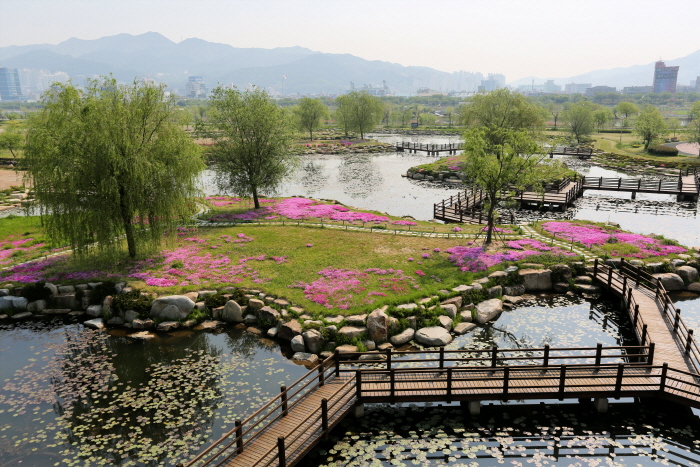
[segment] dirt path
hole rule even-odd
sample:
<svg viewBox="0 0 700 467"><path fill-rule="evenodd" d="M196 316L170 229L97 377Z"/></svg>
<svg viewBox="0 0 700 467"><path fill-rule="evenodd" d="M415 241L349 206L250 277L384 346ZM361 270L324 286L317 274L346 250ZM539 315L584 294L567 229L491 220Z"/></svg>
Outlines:
<svg viewBox="0 0 700 467"><path fill-rule="evenodd" d="M22 172L11 170L6 170L0 169L0 191L11 187L12 186L17 186L22 185L23 180L24 172Z"/></svg>

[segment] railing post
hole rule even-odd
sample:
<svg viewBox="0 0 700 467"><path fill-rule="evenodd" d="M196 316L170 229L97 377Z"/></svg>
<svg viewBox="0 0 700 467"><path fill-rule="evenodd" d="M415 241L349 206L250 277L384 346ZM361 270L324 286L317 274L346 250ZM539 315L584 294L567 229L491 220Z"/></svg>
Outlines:
<svg viewBox="0 0 700 467"><path fill-rule="evenodd" d="M692 345L693 339L693 330L691 329L688 330L688 335L685 348L685 352L687 355L690 351Z"/></svg>
<svg viewBox="0 0 700 467"><path fill-rule="evenodd" d="M286 386L282 385L280 389L281 389L281 398L282 416L286 416L288 413L288 408Z"/></svg>
<svg viewBox="0 0 700 467"><path fill-rule="evenodd" d="M391 370L392 362L392 351L390 348L386 350L386 355L387 357L386 362L386 366L387 370Z"/></svg>
<svg viewBox="0 0 700 467"><path fill-rule="evenodd" d="M284 437L278 437L278 444L277 442L278 449L279 463L279 467L286 467L285 441Z"/></svg>
<svg viewBox="0 0 700 467"><path fill-rule="evenodd" d="M237 447L236 452L240 454L241 453L242 453L244 448L243 443L243 439L242 435L243 433L241 420L236 420L235 423L235 427L236 443Z"/></svg>
<svg viewBox="0 0 700 467"><path fill-rule="evenodd" d="M356 397L359 402L361 399L361 394L362 390L361 385L362 384L361 379L361 372L360 370L356 370L355 374L356 382Z"/></svg>
<svg viewBox="0 0 700 467"><path fill-rule="evenodd" d="M334 352L334 356L333 356L335 363L335 376L338 377L340 372L340 362L339 353L337 349Z"/></svg>
<svg viewBox="0 0 700 467"><path fill-rule="evenodd" d="M561 402L564 398L565 389L566 373L566 367L563 363L560 368L559 394L559 399Z"/></svg>
<svg viewBox="0 0 700 467"><path fill-rule="evenodd" d="M328 402L326 398L321 399L322 424L322 430L324 438L327 437L328 433Z"/></svg>
<svg viewBox="0 0 700 467"><path fill-rule="evenodd" d="M446 397L447 402L450 403L452 402L452 379L453 375L452 374L453 370L451 367L447 369L447 373L446 392L447 392Z"/></svg>
<svg viewBox="0 0 700 467"><path fill-rule="evenodd" d="M549 358L550 348L549 344L545 344L544 348L543 359L543 365L544 367L548 367L549 363Z"/></svg>
<svg viewBox="0 0 700 467"><path fill-rule="evenodd" d="M390 371L390 400L393 402L395 399L395 370L393 369L391 370Z"/></svg>
<svg viewBox="0 0 700 467"><path fill-rule="evenodd" d="M612 278L613 270L612 265L609 269L608 273L608 277L607 284L608 282L608 287L611 288Z"/></svg>
<svg viewBox="0 0 700 467"><path fill-rule="evenodd" d="M644 324L642 328L641 343L642 347L643 346L646 344L647 332L647 324Z"/></svg>
<svg viewBox="0 0 700 467"><path fill-rule="evenodd" d="M649 344L648 355L647 353L646 364L649 365L653 365L654 356L655 350L655 344L656 343L652 342Z"/></svg>
<svg viewBox="0 0 700 467"><path fill-rule="evenodd" d="M659 390L660 392L664 392L667 375L668 367L668 363L664 361L662 368L660 378L659 386Z"/></svg>
<svg viewBox="0 0 700 467"><path fill-rule="evenodd" d="M602 353L602 343L597 343L596 349L595 362L595 366L599 366L601 365Z"/></svg>
<svg viewBox="0 0 700 467"><path fill-rule="evenodd" d="M505 364L504 368L503 383L503 401L506 402L510 399L508 398L509 376L509 366Z"/></svg>
<svg viewBox="0 0 700 467"><path fill-rule="evenodd" d="M439 350L439 368L442 369L444 368L444 347L440 347Z"/></svg>
<svg viewBox="0 0 700 467"><path fill-rule="evenodd" d="M324 375L325 370L325 366L323 362L318 366L319 380L319 386L323 386L325 383L325 373Z"/></svg>
<svg viewBox="0 0 700 467"><path fill-rule="evenodd" d="M491 367L494 368L497 366L497 358L498 346L494 344L492 347L491 363Z"/></svg>
<svg viewBox="0 0 700 467"><path fill-rule="evenodd" d="M619 399L621 391L624 369L624 364L620 363L618 366L617 376L616 378L614 394L616 399Z"/></svg>
<svg viewBox="0 0 700 467"><path fill-rule="evenodd" d="M598 258L596 258L594 262L594 278L598 277L597 276L598 270Z"/></svg>
<svg viewBox="0 0 700 467"><path fill-rule="evenodd" d="M636 328L638 322L639 312L639 305L635 305L635 310L633 320L633 326Z"/></svg>
<svg viewBox="0 0 700 467"><path fill-rule="evenodd" d="M676 309L676 313L674 321L673 331L676 332L677 332L679 326L680 318L680 314L681 310L680 309Z"/></svg>

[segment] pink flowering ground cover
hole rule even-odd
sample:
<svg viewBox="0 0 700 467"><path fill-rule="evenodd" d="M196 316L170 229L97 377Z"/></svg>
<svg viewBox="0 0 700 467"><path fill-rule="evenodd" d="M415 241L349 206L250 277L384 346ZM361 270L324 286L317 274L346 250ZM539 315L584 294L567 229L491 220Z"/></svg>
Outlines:
<svg viewBox="0 0 700 467"><path fill-rule="evenodd" d="M600 225L571 222L542 222L542 228L547 232L581 244L588 248L596 247L614 256L619 256L639 258L645 258L657 256L685 253L688 249L664 240L638 234L629 233L614 229L606 228Z"/></svg>
<svg viewBox="0 0 700 467"><path fill-rule="evenodd" d="M545 253L563 257L573 257L577 254L555 247L551 247L540 241L529 239L518 240L506 242L507 247L513 250L491 252L485 251L483 247L478 247L458 246L447 249L446 252L450 254L449 261L456 265L463 272L477 272L484 271L489 268L503 262L510 262L519 261L535 255L539 255Z"/></svg>
<svg viewBox="0 0 700 467"><path fill-rule="evenodd" d="M304 198L288 198L280 200L261 200L268 205L256 210L245 210L244 212L215 214L208 217L208 221L215 221L257 220L261 219L268 220L282 219L299 220L320 220L355 223L388 223L392 225L399 225L410 226L417 225L417 222L406 220L396 220L392 221L386 216L352 210L344 206L336 204L327 204L320 201ZM241 202L240 198L210 197L206 199L218 206L230 206Z"/></svg>

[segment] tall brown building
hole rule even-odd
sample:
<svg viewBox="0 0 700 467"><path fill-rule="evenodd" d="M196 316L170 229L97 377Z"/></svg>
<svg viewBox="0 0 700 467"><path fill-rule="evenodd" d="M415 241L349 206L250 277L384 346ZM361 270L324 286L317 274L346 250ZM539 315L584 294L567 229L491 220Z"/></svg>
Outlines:
<svg viewBox="0 0 700 467"><path fill-rule="evenodd" d="M679 66L667 67L663 61L657 61L655 65L653 88L653 92L656 93L668 92L675 93L676 91Z"/></svg>

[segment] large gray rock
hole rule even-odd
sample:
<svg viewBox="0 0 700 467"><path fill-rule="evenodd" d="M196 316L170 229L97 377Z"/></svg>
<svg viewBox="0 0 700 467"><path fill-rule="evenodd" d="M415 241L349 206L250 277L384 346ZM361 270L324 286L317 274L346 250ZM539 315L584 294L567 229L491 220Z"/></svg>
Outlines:
<svg viewBox="0 0 700 467"><path fill-rule="evenodd" d="M477 325L473 323L463 322L458 324L454 327L454 328L453 332L458 335L462 335L468 332L469 332L477 327Z"/></svg>
<svg viewBox="0 0 700 467"><path fill-rule="evenodd" d="M90 316L96 317L100 317L102 314L102 306L100 305L91 305L87 307L86 313Z"/></svg>
<svg viewBox="0 0 700 467"><path fill-rule="evenodd" d="M4 296L0 297L0 310L12 310L13 308L12 296Z"/></svg>
<svg viewBox="0 0 700 467"><path fill-rule="evenodd" d="M694 283L693 283L688 286L688 290L692 292L700 294L700 282L696 282Z"/></svg>
<svg viewBox="0 0 700 467"><path fill-rule="evenodd" d="M324 344L324 340L322 334L318 331L314 329L310 329L302 333L303 339L307 349L312 353L316 354L320 353L323 349Z"/></svg>
<svg viewBox="0 0 700 467"><path fill-rule="evenodd" d="M503 310L503 302L499 299L491 299L480 303L476 305L476 317L475 321L480 324L483 324L497 318L501 314Z"/></svg>
<svg viewBox="0 0 700 467"><path fill-rule="evenodd" d="M138 319L139 315L136 311L132 310L127 310L124 315L124 321L130 323L134 321L134 320Z"/></svg>
<svg viewBox="0 0 700 467"><path fill-rule="evenodd" d="M693 267L689 266L681 266L676 269L676 274L680 276L683 281L688 284L698 281L698 270Z"/></svg>
<svg viewBox="0 0 700 467"><path fill-rule="evenodd" d="M105 328L102 318L94 318L96 319L89 320L84 322L83 325L89 328L99 330L104 330Z"/></svg>
<svg viewBox="0 0 700 467"><path fill-rule="evenodd" d="M64 294L60 294L50 297L50 303L53 308L69 308L73 310L78 308L78 304L75 298L75 293L68 293Z"/></svg>
<svg viewBox="0 0 700 467"><path fill-rule="evenodd" d="M275 309L269 306L263 306L258 312L258 317L266 323L273 325L271 326L276 326L276 325L280 318L280 313Z"/></svg>
<svg viewBox="0 0 700 467"><path fill-rule="evenodd" d="M30 312L21 312L12 315L12 318L16 320L25 319L33 316L34 315Z"/></svg>
<svg viewBox="0 0 700 467"><path fill-rule="evenodd" d="M453 323L452 319L450 317L446 316L442 315L444 316L439 316L438 319L440 323L440 325L448 331L452 330Z"/></svg>
<svg viewBox="0 0 700 467"><path fill-rule="evenodd" d="M343 326L338 332L338 334L343 336L351 340L355 338L359 337L367 331L367 328L362 326L354 327L356 326Z"/></svg>
<svg viewBox="0 0 700 467"><path fill-rule="evenodd" d="M37 301L29 302L27 306L27 311L34 313L39 313L46 309L47 308L47 304L46 300L35 300Z"/></svg>
<svg viewBox="0 0 700 467"><path fill-rule="evenodd" d="M167 332L172 331L176 329L180 326L179 322L175 321L165 321L163 322L162 322L157 325L157 329L158 331Z"/></svg>
<svg viewBox="0 0 700 467"><path fill-rule="evenodd" d="M24 297L8 297L11 299L12 305L15 310L22 311L27 311L28 304L28 300Z"/></svg>
<svg viewBox="0 0 700 467"><path fill-rule="evenodd" d="M377 343L382 343L388 341L389 325L389 318L382 309L378 309L371 312L367 318L367 324L366 328L370 339Z"/></svg>
<svg viewBox="0 0 700 467"><path fill-rule="evenodd" d="M517 272L523 279L526 292L539 291L546 291L552 289L551 270L535 269L522 269ZM509 295L515 295L511 293L506 293Z"/></svg>
<svg viewBox="0 0 700 467"><path fill-rule="evenodd" d="M146 331L140 331L136 333L129 334L128 337L139 340L143 340L143 341L152 339L156 337L156 335L150 332Z"/></svg>
<svg viewBox="0 0 700 467"><path fill-rule="evenodd" d="M361 315L357 315L347 316L345 319L346 323L351 326L364 326L367 318L367 314L359 314Z"/></svg>
<svg viewBox="0 0 700 467"><path fill-rule="evenodd" d="M315 365L319 361L318 356L312 353L297 352L292 356L292 360L296 363L300 363L307 366Z"/></svg>
<svg viewBox="0 0 700 467"><path fill-rule="evenodd" d="M440 305L441 308L445 314L451 318L455 318L458 310L457 304L451 303L449 304L444 304ZM461 301L461 296L460 299Z"/></svg>
<svg viewBox="0 0 700 467"><path fill-rule="evenodd" d="M416 332L414 337L416 341L425 346L433 347L434 346L443 346L449 344L452 340L450 333L444 328L440 326L434 326L420 329Z"/></svg>
<svg viewBox="0 0 700 467"><path fill-rule="evenodd" d="M411 328L407 328L407 329L400 333L391 337L390 341L394 346L398 346L403 345L409 342L413 339L415 334L415 330Z"/></svg>
<svg viewBox="0 0 700 467"><path fill-rule="evenodd" d="M132 327L135 329L145 330L150 329L152 328L154 324L153 320L149 319L142 320L138 319L134 319L132 323Z"/></svg>
<svg viewBox="0 0 700 467"><path fill-rule="evenodd" d="M457 292L461 293L470 291L471 289L472 291L472 287L462 284L464 285L460 285L451 289L453 292Z"/></svg>
<svg viewBox="0 0 700 467"><path fill-rule="evenodd" d="M248 303L248 307L252 310L254 311L262 309L265 304L262 300L258 299L250 299Z"/></svg>
<svg viewBox="0 0 700 467"><path fill-rule="evenodd" d="M502 286L499 285L488 288L487 292L491 298L495 298L500 296L503 294L503 290Z"/></svg>
<svg viewBox="0 0 700 467"><path fill-rule="evenodd" d="M304 339L302 335L297 335L292 338L290 343L291 345L292 351L297 352L305 352L306 348L305 347Z"/></svg>
<svg viewBox="0 0 700 467"><path fill-rule="evenodd" d="M595 295L601 294L603 291L601 287L587 284L575 284L574 286L574 290L578 292L583 293Z"/></svg>
<svg viewBox="0 0 700 467"><path fill-rule="evenodd" d="M668 291L672 291L683 290L685 287L683 280L679 275L672 273L661 273L657 274L653 274L653 277L659 279L664 287Z"/></svg>
<svg viewBox="0 0 700 467"><path fill-rule="evenodd" d="M451 304L456 306L458 310L460 308L461 308L463 303L463 299L461 295L459 296L453 297L445 300L441 302L441 305L447 305Z"/></svg>
<svg viewBox="0 0 700 467"><path fill-rule="evenodd" d="M568 265L564 264L557 264L550 268L553 274L557 277L558 281L563 282L568 282L573 276L571 269Z"/></svg>
<svg viewBox="0 0 700 467"><path fill-rule="evenodd" d="M116 326L122 325L125 323L124 319L118 316L111 317L107 322L108 325L118 325Z"/></svg>
<svg viewBox="0 0 700 467"><path fill-rule="evenodd" d="M569 284L565 282L558 282L553 285L553 290L555 293L562 294L567 292L569 288Z"/></svg>
<svg viewBox="0 0 700 467"><path fill-rule="evenodd" d="M525 294L526 290L525 289L525 285L523 284L517 284L519 285L508 286L504 286L503 291L503 295L517 296Z"/></svg>
<svg viewBox="0 0 700 467"><path fill-rule="evenodd" d="M292 320L285 323L279 323L278 328L277 337L284 340L289 341L294 337L302 334L302 328L300 324L297 320Z"/></svg>
<svg viewBox="0 0 700 467"><path fill-rule="evenodd" d="M75 287L71 285L67 285L63 286L58 286L58 293L61 294L74 293L75 291Z"/></svg>
<svg viewBox="0 0 700 467"><path fill-rule="evenodd" d="M172 295L158 298L153 301L150 313L152 317L174 320L184 319L191 313L196 303L188 297L183 295Z"/></svg>
<svg viewBox="0 0 700 467"><path fill-rule="evenodd" d="M223 309L220 313L221 314L220 318L225 321L239 323L243 321L243 309L237 302L233 300L228 300Z"/></svg>

